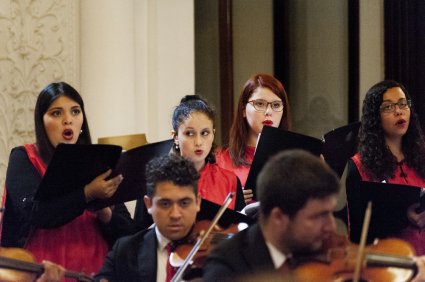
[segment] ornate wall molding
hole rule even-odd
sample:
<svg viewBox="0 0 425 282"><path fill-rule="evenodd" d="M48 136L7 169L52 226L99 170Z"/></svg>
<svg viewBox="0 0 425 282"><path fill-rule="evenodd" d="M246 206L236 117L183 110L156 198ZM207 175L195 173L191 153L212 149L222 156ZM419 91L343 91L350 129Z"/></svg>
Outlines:
<svg viewBox="0 0 425 282"><path fill-rule="evenodd" d="M35 1L27 0L2 0L0 6L0 176L0 184L4 183L8 159L11 148L21 144L34 142L34 125L33 116L36 98L41 89L49 83L55 81L67 81L77 87L79 86L79 74L78 9L79 2L75 0L39 0Z"/></svg>

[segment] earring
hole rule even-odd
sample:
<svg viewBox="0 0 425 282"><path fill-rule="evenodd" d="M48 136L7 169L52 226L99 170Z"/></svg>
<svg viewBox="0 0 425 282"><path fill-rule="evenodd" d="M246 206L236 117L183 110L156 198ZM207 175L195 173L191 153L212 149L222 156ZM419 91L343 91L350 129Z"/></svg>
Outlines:
<svg viewBox="0 0 425 282"><path fill-rule="evenodd" d="M175 150L179 150L179 146L176 142L175 146Z"/></svg>
<svg viewBox="0 0 425 282"><path fill-rule="evenodd" d="M80 131L80 134L84 133L83 132L82 128Z"/></svg>

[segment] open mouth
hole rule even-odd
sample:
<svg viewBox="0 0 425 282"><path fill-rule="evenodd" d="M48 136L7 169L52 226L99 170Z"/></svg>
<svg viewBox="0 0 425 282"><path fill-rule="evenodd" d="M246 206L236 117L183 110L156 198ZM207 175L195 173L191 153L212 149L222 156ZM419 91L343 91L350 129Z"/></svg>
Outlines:
<svg viewBox="0 0 425 282"><path fill-rule="evenodd" d="M271 126L273 125L273 122L270 120L264 120L262 123L264 124L262 125Z"/></svg>
<svg viewBox="0 0 425 282"><path fill-rule="evenodd" d="M196 150L195 153L197 155L202 155L203 154L203 150Z"/></svg>
<svg viewBox="0 0 425 282"><path fill-rule="evenodd" d="M73 131L70 129L66 129L64 130L62 135L65 140L72 140L73 136Z"/></svg>
<svg viewBox="0 0 425 282"><path fill-rule="evenodd" d="M398 126L400 126L406 124L406 121L403 119L401 119L397 121L396 124Z"/></svg>

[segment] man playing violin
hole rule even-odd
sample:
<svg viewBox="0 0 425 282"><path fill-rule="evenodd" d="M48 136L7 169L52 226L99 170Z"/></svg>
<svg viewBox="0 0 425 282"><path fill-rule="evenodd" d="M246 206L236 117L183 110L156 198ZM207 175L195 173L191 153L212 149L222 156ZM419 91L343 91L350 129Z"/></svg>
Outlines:
<svg viewBox="0 0 425 282"><path fill-rule="evenodd" d="M203 281L233 281L247 277L264 274L290 276L291 270L290 264L291 258L301 254L305 255L314 253L320 250L325 241L335 232L336 227L333 212L337 202L337 197L339 190L339 182L335 173L320 159L304 151L298 150L289 150L278 154L269 160L260 173L257 180L257 191L260 203L259 222L240 232L230 239L217 246L207 258L204 269ZM414 281L425 281L424 268L424 258L417 259L418 273Z"/></svg>
<svg viewBox="0 0 425 282"><path fill-rule="evenodd" d="M162 282L171 280L175 270L168 264L168 244L182 239L188 235L195 222L197 213L200 209L201 198L198 193L197 184L199 176L195 168L191 162L179 156L171 155L154 159L148 163L146 168L147 194L144 198L145 205L152 216L155 227L139 232L134 235L119 239L115 244L112 250L107 256L101 269L95 277L95 281L158 281Z"/></svg>

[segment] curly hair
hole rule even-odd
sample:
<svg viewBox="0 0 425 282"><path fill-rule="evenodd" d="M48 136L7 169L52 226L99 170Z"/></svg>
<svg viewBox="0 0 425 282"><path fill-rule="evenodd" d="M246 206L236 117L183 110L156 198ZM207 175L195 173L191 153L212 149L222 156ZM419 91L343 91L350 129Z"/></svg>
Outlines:
<svg viewBox="0 0 425 282"><path fill-rule="evenodd" d="M394 177L394 172L397 166L397 160L390 150L385 141L385 135L381 120L380 109L383 100L383 96L386 91L391 88L398 87L405 93L407 99L411 99L404 86L395 81L390 80L386 80L376 84L369 89L364 100L362 112L361 125L359 132L359 152L363 169L369 177L374 180L379 181ZM423 133L413 105L410 109L410 120L408 129L402 140L402 150L404 154L406 164L417 172L420 177L425 178L425 145Z"/></svg>
<svg viewBox="0 0 425 282"><path fill-rule="evenodd" d="M229 134L228 148L232 161L235 166L247 166L251 164L246 161L246 150L247 146L246 142L249 131L249 124L244 116L244 112L247 104L253 93L256 89L260 87L269 89L282 100L284 107L283 114L279 126L280 129L289 130L291 129L291 114L289 105L288 96L281 82L271 75L265 74L256 74L251 76L245 84L239 98L236 115L234 117Z"/></svg>
<svg viewBox="0 0 425 282"><path fill-rule="evenodd" d="M206 100L198 95L185 95L181 100L179 105L175 109L172 115L172 128L177 135L178 129L183 122L193 113L202 113L206 115L212 122L214 129L215 127L215 113L214 109L210 106ZM214 151L216 146L214 142L210 151L205 160L207 162L212 163L216 162ZM180 155L179 149L173 146L171 151L175 154Z"/></svg>
<svg viewBox="0 0 425 282"><path fill-rule="evenodd" d="M192 162L180 156L173 154L165 156L158 157L151 160L146 166L146 174L147 196L151 197L155 195L156 187L159 182L163 182L170 181L174 184L180 186L188 186L192 187L194 192L197 197L198 193L198 183L199 175L194 166Z"/></svg>

